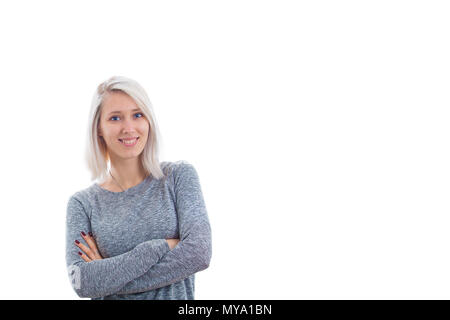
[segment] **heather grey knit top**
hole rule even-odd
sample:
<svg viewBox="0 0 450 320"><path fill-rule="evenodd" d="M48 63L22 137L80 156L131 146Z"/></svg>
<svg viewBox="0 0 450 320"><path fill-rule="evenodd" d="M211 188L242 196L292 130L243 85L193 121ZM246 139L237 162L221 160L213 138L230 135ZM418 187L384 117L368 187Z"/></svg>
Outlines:
<svg viewBox="0 0 450 320"><path fill-rule="evenodd" d="M158 180L149 176L141 183L122 192L113 192L102 188L96 183L72 195L68 201L66 223L66 262L72 287L80 297L89 297L93 300L120 299L170 300L175 299L194 299L195 273L208 268L212 254L210 225L197 173L193 166L186 161L181 160L174 162L160 162L165 177ZM92 232L103 259L86 262L77 254L81 250L73 242L77 240L88 246L80 234L81 230L85 233ZM171 251L165 239L177 238L181 241Z"/></svg>

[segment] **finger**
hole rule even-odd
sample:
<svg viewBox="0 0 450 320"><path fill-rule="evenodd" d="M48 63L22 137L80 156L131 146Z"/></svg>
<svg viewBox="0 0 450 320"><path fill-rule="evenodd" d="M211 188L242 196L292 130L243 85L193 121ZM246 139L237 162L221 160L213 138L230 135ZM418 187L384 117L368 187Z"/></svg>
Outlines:
<svg viewBox="0 0 450 320"><path fill-rule="evenodd" d="M91 232L89 232L89 235L87 235L83 233L82 234L83 237L89 246L94 252L98 253L99 251L97 247L96 243Z"/></svg>
<svg viewBox="0 0 450 320"><path fill-rule="evenodd" d="M84 261L88 262L92 261L91 259L81 252L78 252L78 253Z"/></svg>
<svg viewBox="0 0 450 320"><path fill-rule="evenodd" d="M95 255L90 248L86 246L82 243L77 240L75 240L75 245L79 247L90 259L94 259Z"/></svg>
<svg viewBox="0 0 450 320"><path fill-rule="evenodd" d="M91 232L89 232L89 235L87 235L83 232L81 232L81 234L83 238L89 246L96 258L97 257L101 257L95 241L93 237Z"/></svg>

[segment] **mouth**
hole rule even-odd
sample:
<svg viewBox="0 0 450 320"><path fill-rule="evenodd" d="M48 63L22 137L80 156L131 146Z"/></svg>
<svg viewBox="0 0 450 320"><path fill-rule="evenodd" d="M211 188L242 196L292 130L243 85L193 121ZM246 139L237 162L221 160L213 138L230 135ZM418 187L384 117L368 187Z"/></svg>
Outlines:
<svg viewBox="0 0 450 320"><path fill-rule="evenodd" d="M118 139L124 146L128 147L132 147L136 145L139 138L140 137L133 137L135 138Z"/></svg>

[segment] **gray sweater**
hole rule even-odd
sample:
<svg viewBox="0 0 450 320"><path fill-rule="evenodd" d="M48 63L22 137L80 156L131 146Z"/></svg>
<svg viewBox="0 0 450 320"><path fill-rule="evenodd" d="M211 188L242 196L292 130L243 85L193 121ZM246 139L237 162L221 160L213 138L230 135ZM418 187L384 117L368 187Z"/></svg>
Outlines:
<svg viewBox="0 0 450 320"><path fill-rule="evenodd" d="M72 195L68 201L66 223L66 262L71 283L78 296L95 300L117 299L164 300L194 300L195 273L208 268L212 254L210 225L197 173L193 166L186 161L181 160L174 162L160 162L165 177L158 180L149 176L143 182L122 192L113 192L102 188L96 183ZM103 259L86 262L77 254L80 250L73 241L77 240L88 246L80 234L82 230L86 234L92 232ZM177 238L181 241L171 251L165 239Z"/></svg>

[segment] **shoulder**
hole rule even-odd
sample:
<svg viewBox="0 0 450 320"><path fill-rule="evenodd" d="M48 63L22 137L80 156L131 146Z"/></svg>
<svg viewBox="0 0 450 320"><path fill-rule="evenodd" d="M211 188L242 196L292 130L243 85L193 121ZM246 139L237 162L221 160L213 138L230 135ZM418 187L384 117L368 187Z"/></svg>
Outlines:
<svg viewBox="0 0 450 320"><path fill-rule="evenodd" d="M197 173L195 168L193 164L192 163L185 160L178 160L172 162L166 161L161 163L161 167L163 171L166 175L170 176L174 179L174 183L178 179L182 177L197 177Z"/></svg>
<svg viewBox="0 0 450 320"><path fill-rule="evenodd" d="M95 190L94 184L89 187L80 190L75 192L71 195L69 197L67 203L68 208L82 208L87 213L91 212L92 208L92 203L94 202L96 189Z"/></svg>
<svg viewBox="0 0 450 320"><path fill-rule="evenodd" d="M93 183L91 186L77 191L71 195L69 199L75 199L81 202L84 202L89 201L90 197L91 199L95 193L96 190Z"/></svg>

